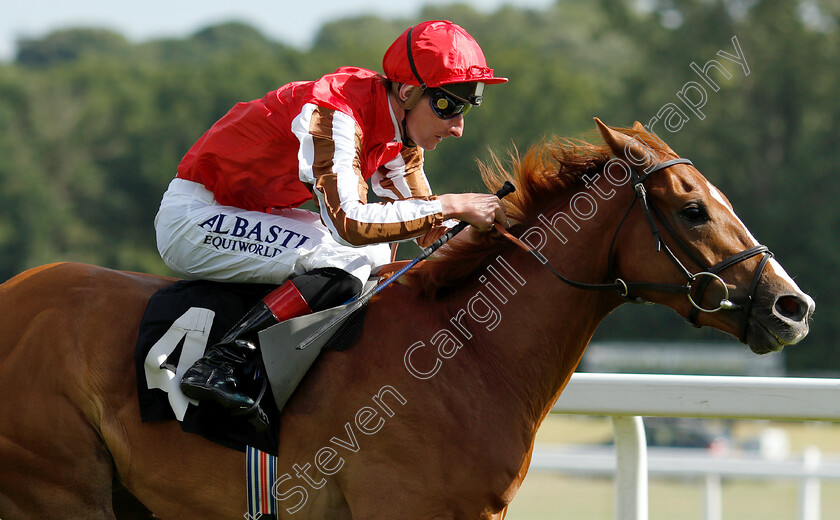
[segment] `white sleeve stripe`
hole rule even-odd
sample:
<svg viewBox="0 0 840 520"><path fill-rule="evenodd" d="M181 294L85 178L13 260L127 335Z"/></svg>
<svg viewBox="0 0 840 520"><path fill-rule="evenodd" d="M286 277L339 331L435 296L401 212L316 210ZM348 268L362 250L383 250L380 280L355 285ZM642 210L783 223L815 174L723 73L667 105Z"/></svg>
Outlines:
<svg viewBox="0 0 840 520"><path fill-rule="evenodd" d="M402 154L398 154L396 158L388 162L385 166L388 170L384 177L388 179L393 183L394 189L398 191L402 198L407 198L413 196L410 187L405 179L406 171L406 164Z"/></svg>
<svg viewBox="0 0 840 520"><path fill-rule="evenodd" d="M397 200L405 198L399 191L392 181L387 178L382 172L381 170L377 170L371 178L371 182L374 193L381 198L391 200Z"/></svg>
<svg viewBox="0 0 840 520"><path fill-rule="evenodd" d="M298 115L292 120L291 129L300 142L300 146L298 150L298 159L299 179L306 184L315 184L313 168L314 158L314 149L313 138L309 131L312 115L317 106L313 104L306 104Z"/></svg>

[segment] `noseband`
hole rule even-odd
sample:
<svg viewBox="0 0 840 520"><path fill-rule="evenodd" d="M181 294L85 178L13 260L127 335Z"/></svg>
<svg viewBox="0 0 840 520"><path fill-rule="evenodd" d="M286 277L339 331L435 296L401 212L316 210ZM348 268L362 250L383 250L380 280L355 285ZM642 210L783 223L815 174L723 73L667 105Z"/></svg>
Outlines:
<svg viewBox="0 0 840 520"><path fill-rule="evenodd" d="M685 294L692 306L687 321L698 327L697 318L701 312L711 313L723 310L745 310L745 319L739 340L746 342L750 313L760 279L766 264L773 255L765 245L757 245L735 254L712 266L708 266L679 236L663 214L648 196L644 183L651 174L677 164L694 165L688 158L678 158L660 163L640 175L636 168L631 168L631 184L635 192L635 197L620 222L611 241L609 253L609 278L615 277L615 283L594 284L575 281L567 278L556 271L542 254L508 234L500 225L496 227L521 247L527 250L561 280L572 287L588 290L615 290L625 300L634 303L651 303L633 294L641 291L680 294ZM622 226L637 202L641 205L655 243L656 250L664 252L686 279L686 284L671 284L648 282L628 282L615 275L615 259L613 253L617 238ZM758 255L763 256L755 272L745 304L739 305L729 300L729 290L720 273L730 267ZM662 239L657 220L678 246L702 271L692 274ZM702 302L705 292L713 281L718 281L724 291L724 296L716 308L704 308Z"/></svg>

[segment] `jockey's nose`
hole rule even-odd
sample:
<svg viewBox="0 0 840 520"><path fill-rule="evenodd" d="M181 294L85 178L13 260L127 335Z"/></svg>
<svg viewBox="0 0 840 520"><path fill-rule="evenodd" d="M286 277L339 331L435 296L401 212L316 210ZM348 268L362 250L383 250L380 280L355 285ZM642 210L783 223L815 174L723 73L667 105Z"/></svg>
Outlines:
<svg viewBox="0 0 840 520"><path fill-rule="evenodd" d="M453 137L459 138L463 135L464 127L464 119L463 115L459 115L450 120L449 130L449 134Z"/></svg>

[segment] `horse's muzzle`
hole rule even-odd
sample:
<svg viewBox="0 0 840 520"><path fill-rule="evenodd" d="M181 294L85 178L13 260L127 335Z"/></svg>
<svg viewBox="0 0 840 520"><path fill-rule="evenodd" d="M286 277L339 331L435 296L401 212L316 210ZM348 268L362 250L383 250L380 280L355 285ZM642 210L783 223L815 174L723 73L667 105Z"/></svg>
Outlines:
<svg viewBox="0 0 840 520"><path fill-rule="evenodd" d="M754 306L752 315L748 317L749 321L749 327L746 340L752 351L759 354L778 351L786 346L795 344L802 340L809 332L809 323L815 309L815 301L806 294L797 292L772 295L762 295L761 299L768 302L764 305Z"/></svg>

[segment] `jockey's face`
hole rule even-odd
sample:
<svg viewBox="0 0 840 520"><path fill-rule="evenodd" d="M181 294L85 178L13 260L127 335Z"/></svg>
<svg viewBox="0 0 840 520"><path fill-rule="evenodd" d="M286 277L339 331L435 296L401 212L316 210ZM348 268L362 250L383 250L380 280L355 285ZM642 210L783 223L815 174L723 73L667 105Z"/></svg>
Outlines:
<svg viewBox="0 0 840 520"><path fill-rule="evenodd" d="M408 136L412 141L425 150L433 150L441 140L447 137L461 137L464 130L464 118L462 114L448 119L442 119L435 113L429 100L429 93L424 93L419 101L406 115L406 128Z"/></svg>

